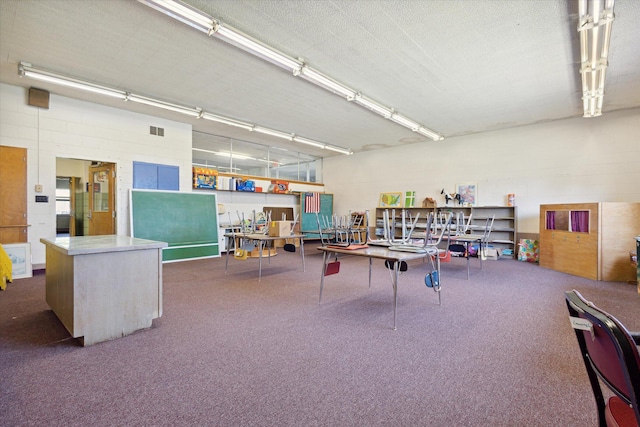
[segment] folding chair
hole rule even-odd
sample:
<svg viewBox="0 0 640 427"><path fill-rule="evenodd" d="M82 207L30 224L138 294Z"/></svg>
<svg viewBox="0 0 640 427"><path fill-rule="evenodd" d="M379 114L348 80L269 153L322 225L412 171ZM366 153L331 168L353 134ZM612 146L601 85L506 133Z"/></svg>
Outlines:
<svg viewBox="0 0 640 427"><path fill-rule="evenodd" d="M564 293L571 323L574 329L596 402L600 427L627 426L639 427L640 423L640 354L637 346L640 345L640 334L630 332L614 317L583 298L577 290ZM605 404L602 387L603 383L613 394Z"/></svg>

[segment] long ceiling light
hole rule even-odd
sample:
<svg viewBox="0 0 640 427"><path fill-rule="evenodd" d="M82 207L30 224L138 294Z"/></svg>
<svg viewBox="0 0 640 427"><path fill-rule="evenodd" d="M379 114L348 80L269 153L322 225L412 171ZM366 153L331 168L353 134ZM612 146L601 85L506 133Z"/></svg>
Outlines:
<svg viewBox="0 0 640 427"><path fill-rule="evenodd" d="M346 85L321 72L312 68L302 60L288 55L228 25L224 24L207 14L179 0L138 0L139 2L149 6L202 32L232 44L262 59L272 63L291 72L296 76L300 77L357 104L399 124L428 137L436 141L444 139L444 137L422 125L410 120L412 126L407 126L403 120L393 120L393 110L369 99Z"/></svg>
<svg viewBox="0 0 640 427"><path fill-rule="evenodd" d="M210 34L214 27L214 21L212 17L182 2L177 2L170 0L139 0L139 1L188 25L196 29L205 33Z"/></svg>
<svg viewBox="0 0 640 427"><path fill-rule="evenodd" d="M175 104L157 100L150 98L142 96L130 94L125 98L125 100L143 104L176 112L180 113L194 117L199 117L202 113L201 109L197 108L190 108Z"/></svg>
<svg viewBox="0 0 640 427"><path fill-rule="evenodd" d="M253 130L254 126L252 124L231 119L221 116L205 112L203 112L200 117L204 119L235 127L241 128L245 130L249 131Z"/></svg>
<svg viewBox="0 0 640 427"><path fill-rule="evenodd" d="M266 60L293 72L300 70L303 64L299 61L286 55L239 31L223 24L218 23L214 28L214 35L239 47Z"/></svg>
<svg viewBox="0 0 640 427"><path fill-rule="evenodd" d="M293 141L303 144L312 146L318 148L324 149L326 145L322 143L320 143L316 141L301 137L297 135L293 137Z"/></svg>
<svg viewBox="0 0 640 427"><path fill-rule="evenodd" d="M393 113L393 110L375 102L375 101L369 99L365 97L361 94L357 94L354 99L355 102L360 105L388 119L389 119Z"/></svg>
<svg viewBox="0 0 640 427"><path fill-rule="evenodd" d="M290 141L294 141L293 140L294 135L289 133L279 131L259 126L256 126L252 129L256 132L276 137Z"/></svg>
<svg viewBox="0 0 640 427"><path fill-rule="evenodd" d="M395 113L391 115L390 119L395 122L410 129L414 131L416 131L422 126L416 122L409 119L399 114Z"/></svg>
<svg viewBox="0 0 640 427"><path fill-rule="evenodd" d="M578 31L580 35L581 58L580 71L582 79L583 105L584 117L596 117L602 114L604 87L607 66L612 22L614 18L613 8L615 0L579 0L579 16Z"/></svg>
<svg viewBox="0 0 640 427"><path fill-rule="evenodd" d="M349 155L353 153L350 149L328 144L297 136L292 133L288 133L206 112L197 107L190 107L160 100L104 86L98 85L33 67L29 63L20 62L18 67L20 77L28 77L60 85L67 86L124 100L164 109L200 119L200 118L243 129L247 131L252 131L300 143Z"/></svg>
<svg viewBox="0 0 640 427"><path fill-rule="evenodd" d="M337 146L330 145L326 144L328 145L325 145L324 149L340 153L345 155L349 155L353 153L351 151Z"/></svg>
<svg viewBox="0 0 640 427"><path fill-rule="evenodd" d="M353 100L357 92L352 89L324 74L305 65L300 70L299 74L296 74L322 87L348 99L349 100Z"/></svg>
<svg viewBox="0 0 640 427"><path fill-rule="evenodd" d="M42 70L34 69L29 63L21 62L19 65L19 75L22 77L28 77L47 82L74 88L83 90L124 100L127 96L126 92L86 82L68 77L62 76Z"/></svg>

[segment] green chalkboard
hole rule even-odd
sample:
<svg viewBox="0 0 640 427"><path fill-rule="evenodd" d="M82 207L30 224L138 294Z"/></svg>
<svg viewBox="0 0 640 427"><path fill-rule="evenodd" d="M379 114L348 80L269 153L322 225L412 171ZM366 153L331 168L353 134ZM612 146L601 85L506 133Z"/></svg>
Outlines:
<svg viewBox="0 0 640 427"><path fill-rule="evenodd" d="M163 261L172 261L219 256L218 239L217 201L216 194L192 193L171 191L137 190L132 189L130 193L130 215L132 236L134 237L167 242L169 246L163 250Z"/></svg>
<svg viewBox="0 0 640 427"><path fill-rule="evenodd" d="M316 215L315 213L305 213L305 197L306 193L302 192L300 195L301 206L300 213L301 211L300 224L300 230L305 234L306 238L313 239L319 239L318 229ZM318 214L320 218L325 217L330 220L333 213L333 194L320 194L320 211Z"/></svg>

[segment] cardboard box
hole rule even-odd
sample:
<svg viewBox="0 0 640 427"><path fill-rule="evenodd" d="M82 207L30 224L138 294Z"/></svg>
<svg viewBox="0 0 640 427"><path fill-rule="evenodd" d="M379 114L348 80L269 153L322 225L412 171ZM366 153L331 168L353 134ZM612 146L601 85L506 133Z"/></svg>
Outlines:
<svg viewBox="0 0 640 427"><path fill-rule="evenodd" d="M269 230L268 235L274 237L285 237L291 235L291 231L292 221L271 221L269 224Z"/></svg>
<svg viewBox="0 0 640 427"><path fill-rule="evenodd" d="M485 259L492 260L498 260L502 255L502 251L498 248L486 248L484 249L485 253Z"/></svg>
<svg viewBox="0 0 640 427"><path fill-rule="evenodd" d="M425 198L422 203L422 207L425 208L433 208L437 207L437 203L434 199L430 198Z"/></svg>

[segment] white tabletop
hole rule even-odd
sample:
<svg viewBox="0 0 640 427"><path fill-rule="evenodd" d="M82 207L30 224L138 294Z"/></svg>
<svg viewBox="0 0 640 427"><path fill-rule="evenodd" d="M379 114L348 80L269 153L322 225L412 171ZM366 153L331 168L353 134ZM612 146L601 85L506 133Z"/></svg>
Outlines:
<svg viewBox="0 0 640 427"><path fill-rule="evenodd" d="M399 261L404 260L411 260L424 258L430 254L427 253L420 253L397 251L391 250L387 247L375 246L370 246L366 248L356 249L350 249L332 246L323 246L316 249L326 252L365 257Z"/></svg>
<svg viewBox="0 0 640 427"><path fill-rule="evenodd" d="M78 255L99 253L163 248L169 245L165 242L115 235L100 235L98 236L89 236L59 237L55 239L50 239L42 238L39 240L49 248L50 248L68 255Z"/></svg>

